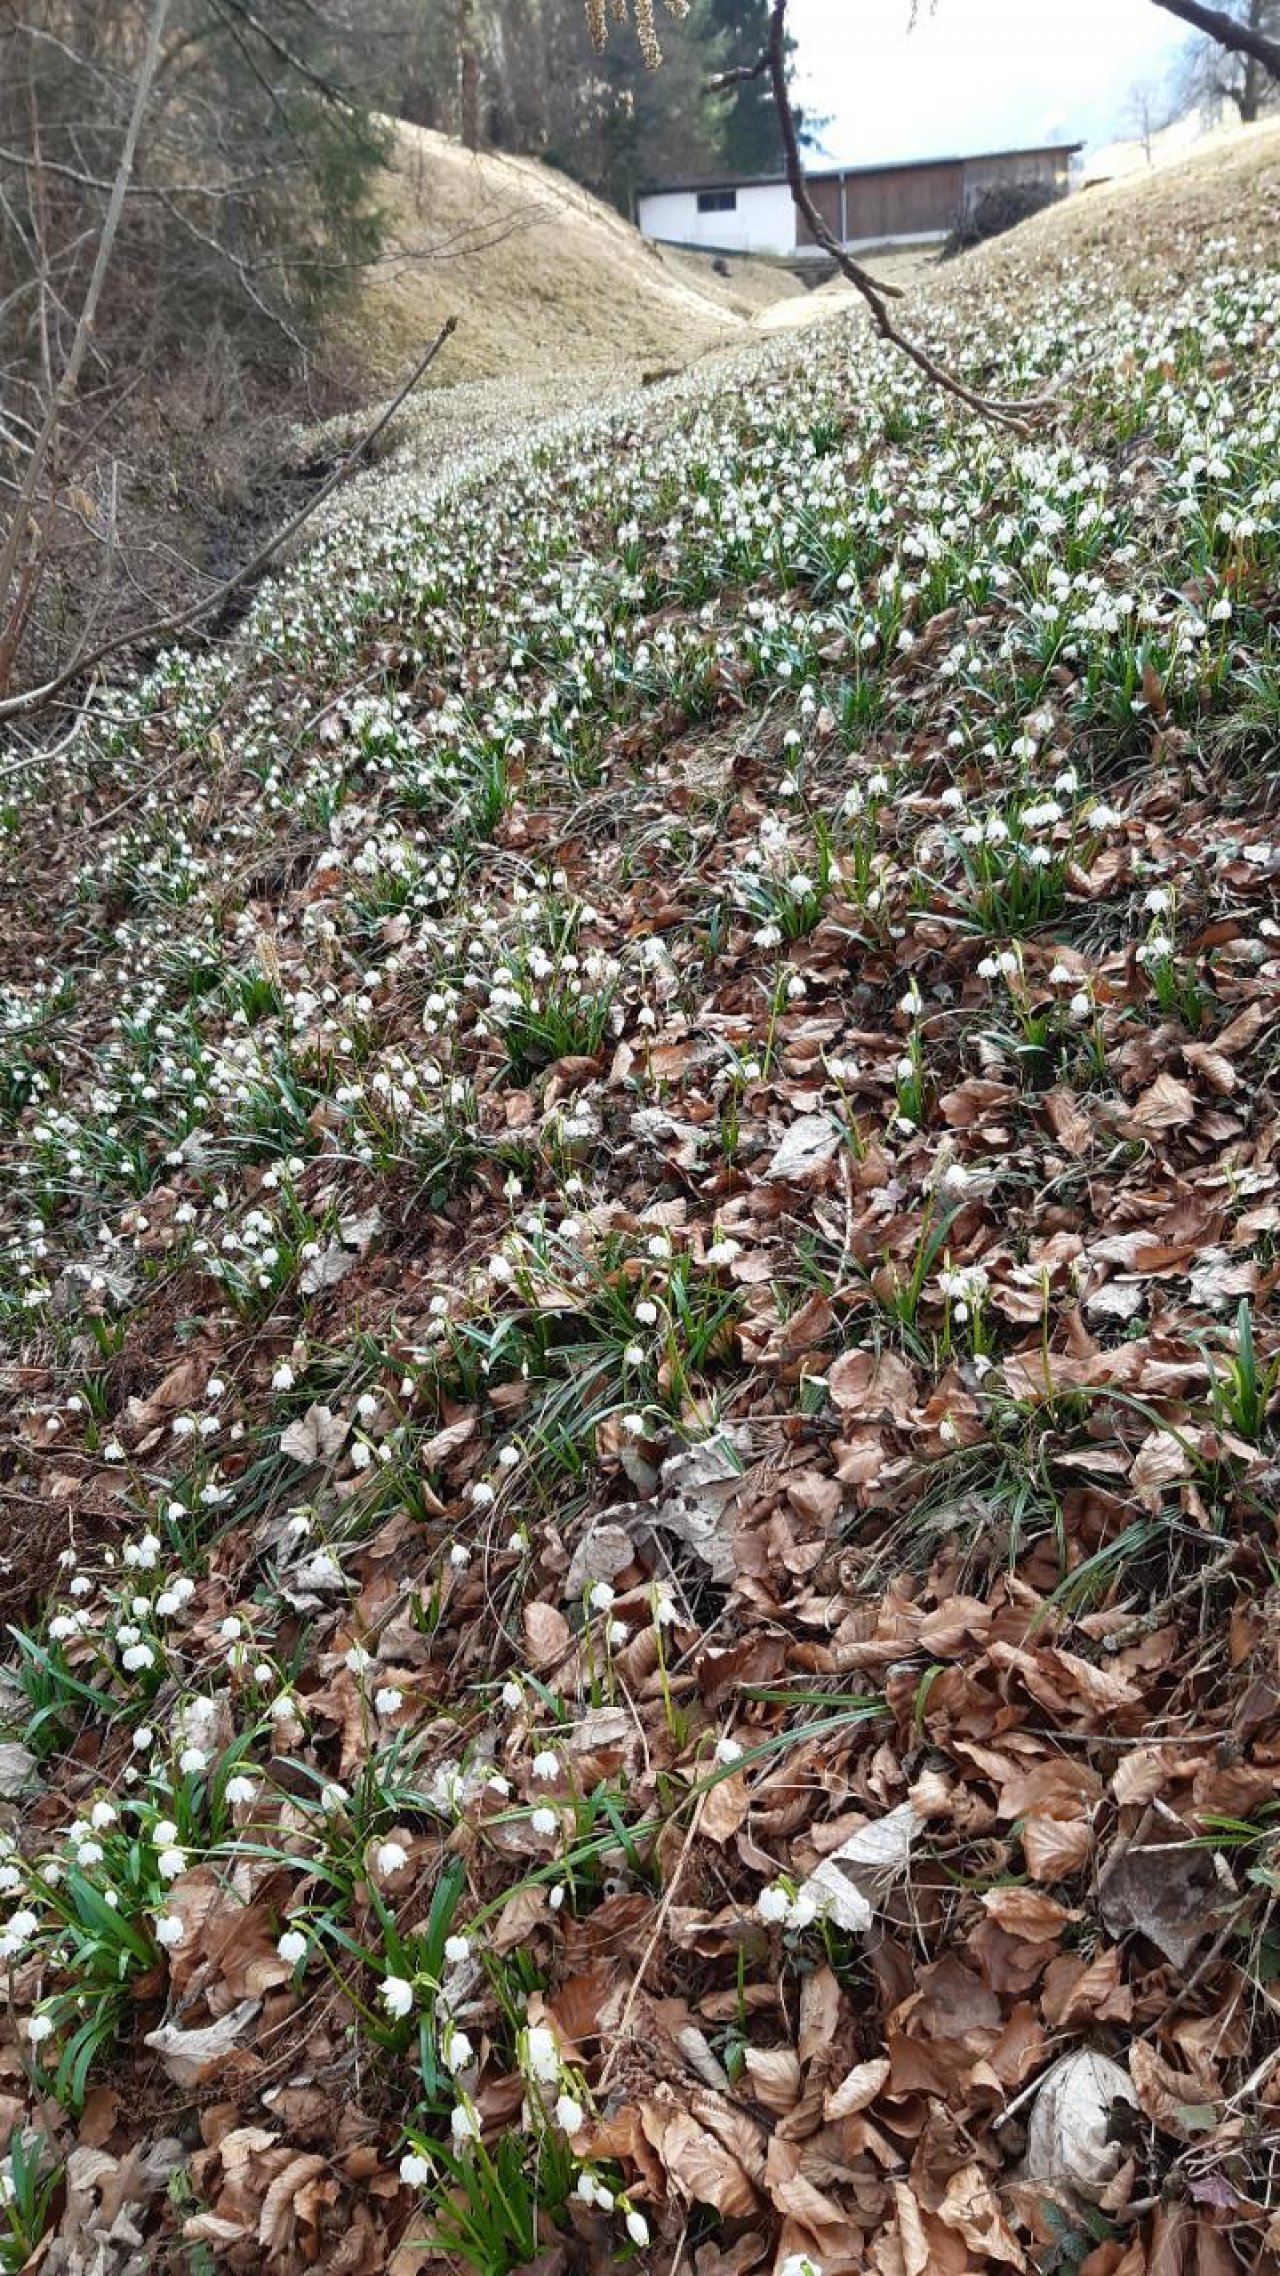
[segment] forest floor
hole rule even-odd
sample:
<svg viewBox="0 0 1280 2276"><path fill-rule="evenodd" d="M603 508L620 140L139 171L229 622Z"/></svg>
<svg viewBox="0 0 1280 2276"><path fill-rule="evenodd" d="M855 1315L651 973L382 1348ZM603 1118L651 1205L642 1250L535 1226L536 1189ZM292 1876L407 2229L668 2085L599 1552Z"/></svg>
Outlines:
<svg viewBox="0 0 1280 2276"><path fill-rule="evenodd" d="M974 383L1027 401L1026 433L972 419L844 312L592 407L555 408L415 458L413 423L225 645L164 658L57 752L0 776L0 1490L4 1497L0 1936L10 1993L0 2041L0 2269L512 2276L1063 2272L1078 2276L1213 2276L1277 2264L1280 2101L1280 1149L1280 824L1280 133L1147 184L1089 194L916 289L909 318Z"/></svg>

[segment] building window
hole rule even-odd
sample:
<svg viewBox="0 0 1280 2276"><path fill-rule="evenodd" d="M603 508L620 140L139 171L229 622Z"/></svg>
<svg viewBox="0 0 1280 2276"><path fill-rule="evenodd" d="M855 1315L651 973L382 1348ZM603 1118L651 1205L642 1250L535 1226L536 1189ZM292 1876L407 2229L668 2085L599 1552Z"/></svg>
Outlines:
<svg viewBox="0 0 1280 2276"><path fill-rule="evenodd" d="M697 196L697 209L699 213L716 213L737 211L737 191L732 189L726 190L710 190L699 192Z"/></svg>

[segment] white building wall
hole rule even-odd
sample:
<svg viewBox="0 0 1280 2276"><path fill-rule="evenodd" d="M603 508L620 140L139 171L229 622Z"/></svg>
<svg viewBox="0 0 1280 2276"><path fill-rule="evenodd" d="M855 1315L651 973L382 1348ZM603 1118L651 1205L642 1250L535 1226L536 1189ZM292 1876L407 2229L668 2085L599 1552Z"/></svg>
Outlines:
<svg viewBox="0 0 1280 2276"><path fill-rule="evenodd" d="M796 214L789 186L784 184L743 187L737 190L735 210L699 213L697 191L658 192L638 198L637 223L645 237L668 243L727 251L789 255L796 249Z"/></svg>

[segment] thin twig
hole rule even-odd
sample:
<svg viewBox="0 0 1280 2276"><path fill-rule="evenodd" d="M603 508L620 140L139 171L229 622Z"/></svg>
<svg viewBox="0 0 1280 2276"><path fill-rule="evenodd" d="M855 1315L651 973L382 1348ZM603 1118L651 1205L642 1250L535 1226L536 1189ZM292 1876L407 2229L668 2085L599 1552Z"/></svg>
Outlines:
<svg viewBox="0 0 1280 2276"><path fill-rule="evenodd" d="M376 442L457 327L458 318L450 316L426 351L419 357L401 388L369 429L296 514L254 556L210 594L173 615L154 620L114 636L91 653L78 656L53 679L24 694L0 702L0 720L27 715L43 707L70 684L98 667L106 658L130 647L176 637L222 609L231 597L260 574L301 529ZM18 770L7 766L0 774Z"/></svg>
<svg viewBox="0 0 1280 2276"><path fill-rule="evenodd" d="M788 0L773 0L766 54L775 107L783 141L788 181L794 201L817 244L826 251L868 304L877 333L907 356L930 380L982 416L1026 438L1030 433L1029 416L1047 407L1037 402L1018 403L988 398L971 389L895 323L887 305L887 290L852 257L821 216L810 193L800 152L797 126L788 88L786 13Z"/></svg>

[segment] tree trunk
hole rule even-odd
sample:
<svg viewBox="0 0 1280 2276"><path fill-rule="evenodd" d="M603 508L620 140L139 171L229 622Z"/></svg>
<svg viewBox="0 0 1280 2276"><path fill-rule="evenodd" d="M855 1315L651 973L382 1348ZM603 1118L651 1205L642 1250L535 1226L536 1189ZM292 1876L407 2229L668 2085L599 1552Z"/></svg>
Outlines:
<svg viewBox="0 0 1280 2276"><path fill-rule="evenodd" d="M459 101L459 133L465 147L473 152L480 148L479 64L476 43L475 16L475 0L456 0L456 36L458 59Z"/></svg>

